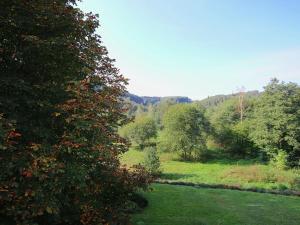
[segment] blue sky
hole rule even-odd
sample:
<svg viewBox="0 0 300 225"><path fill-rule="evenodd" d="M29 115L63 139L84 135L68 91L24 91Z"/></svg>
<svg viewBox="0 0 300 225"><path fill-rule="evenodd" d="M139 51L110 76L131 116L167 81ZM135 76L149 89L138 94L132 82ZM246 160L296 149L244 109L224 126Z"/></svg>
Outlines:
<svg viewBox="0 0 300 225"><path fill-rule="evenodd" d="M128 90L134 94L154 96L187 96L193 99L199 99L218 94L228 94L236 91L243 86L247 90L261 90L273 76L281 80L300 83L300 0L150 0L84 0L78 6L85 12L93 12L99 14L101 26L98 31L112 58L116 59L116 65L125 76L130 79Z"/></svg>

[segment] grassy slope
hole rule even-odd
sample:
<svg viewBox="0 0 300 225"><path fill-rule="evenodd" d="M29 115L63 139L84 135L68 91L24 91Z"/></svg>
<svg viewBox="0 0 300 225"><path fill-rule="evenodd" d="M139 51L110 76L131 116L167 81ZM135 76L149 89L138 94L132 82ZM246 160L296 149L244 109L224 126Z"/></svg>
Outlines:
<svg viewBox="0 0 300 225"><path fill-rule="evenodd" d="M297 176L299 177L299 171L294 171L290 170L286 171L277 170L267 165L254 164L250 164L246 161L239 161L235 162L225 161L221 161L205 163L193 162L186 162L174 161L171 154L163 154L160 156L161 160L161 165L163 172L162 179L174 181L179 181L210 184L222 184L233 185L247 188L251 187L255 188L276 189L300 189L293 186L293 182ZM140 151L131 150L122 157L122 162L128 165L138 164L144 161L144 153Z"/></svg>
<svg viewBox="0 0 300 225"><path fill-rule="evenodd" d="M149 199L149 206L144 210L142 214L138 214L134 215L133 222L134 225L300 225L300 197L295 197L274 195L248 192L244 192L228 190L205 189L182 186L166 185L157 184L152 186L154 191L143 194Z"/></svg>

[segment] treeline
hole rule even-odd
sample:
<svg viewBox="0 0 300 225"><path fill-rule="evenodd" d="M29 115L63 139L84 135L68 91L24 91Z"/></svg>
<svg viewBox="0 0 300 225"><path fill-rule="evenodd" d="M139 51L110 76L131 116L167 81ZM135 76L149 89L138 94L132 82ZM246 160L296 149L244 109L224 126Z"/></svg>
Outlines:
<svg viewBox="0 0 300 225"><path fill-rule="evenodd" d="M198 102L206 108L209 108L214 107L222 103L227 100L232 98L237 97L241 94L243 94L245 98L246 97L256 97L261 94L260 93L259 91L246 91L248 92L233 93L235 94L221 95L209 96L202 100L196 102Z"/></svg>
<svg viewBox="0 0 300 225"><path fill-rule="evenodd" d="M193 101L187 97L179 96L161 97L142 96L138 96L133 94L127 93L125 97L127 99L133 103L135 103L145 105L160 103L160 102L165 101L167 100L172 101L179 103L189 103Z"/></svg>
<svg viewBox="0 0 300 225"><path fill-rule="evenodd" d="M125 102L129 104L131 106L128 109L127 113L128 117L134 117L134 116L146 113L159 113L164 110L161 108L164 108L170 105L178 103L190 103L193 101L187 97L174 96L168 97L156 97L142 96L142 97L128 93L127 93L124 98ZM158 119L159 115L155 115L156 119Z"/></svg>
<svg viewBox="0 0 300 225"><path fill-rule="evenodd" d="M207 101L179 104L175 102L162 102L154 107L150 106L147 111L137 113L135 121L123 127L120 131L121 135L129 139L135 145L142 149L148 145L156 145L159 151L165 151L176 152L185 160L200 160L204 161L214 157L216 152L230 157L239 158L256 158L263 161L269 162L280 168L293 167L299 166L300 158L300 88L298 84L280 82L276 79L272 79L262 93L254 92L250 94L240 93L229 98L210 107L207 107Z"/></svg>
<svg viewBox="0 0 300 225"><path fill-rule="evenodd" d="M118 156L128 150L128 143L117 134L118 127L126 123L127 117L124 111L122 97L126 92L127 81L114 66L114 60L109 58L107 49L103 46L100 36L96 33L99 23L97 16L90 13L86 14L76 7L76 0L52 1L37 1L5 0L0 2L0 79L0 218L1 224L33 225L40 224L70 224L98 225L103 224L130 224L129 213L136 208L136 191L147 186L149 179L144 169L136 167L129 170L121 166Z"/></svg>

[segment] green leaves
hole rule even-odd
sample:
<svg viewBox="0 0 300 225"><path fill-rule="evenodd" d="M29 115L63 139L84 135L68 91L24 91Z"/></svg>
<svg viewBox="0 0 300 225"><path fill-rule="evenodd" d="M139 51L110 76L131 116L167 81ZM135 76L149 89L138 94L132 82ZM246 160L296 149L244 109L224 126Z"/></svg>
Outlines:
<svg viewBox="0 0 300 225"><path fill-rule="evenodd" d="M162 150L169 151L175 151L180 152L181 156L185 159L191 159L193 153L195 154L194 157L197 157L198 152L206 149L206 144L205 137L209 129L209 124L204 115L204 110L194 105L182 104L176 104L178 105L171 106L164 116L163 119L163 129L161 133L159 146Z"/></svg>
<svg viewBox="0 0 300 225"><path fill-rule="evenodd" d="M240 118L239 101L238 97L234 97L227 100L221 104L209 111L209 116L213 129L213 137L215 141L225 152L231 156L245 157L246 156L254 156L258 152L249 138L249 134L250 130L249 126L249 121L253 113L255 98L251 97L246 97L243 102L243 122Z"/></svg>
<svg viewBox="0 0 300 225"><path fill-rule="evenodd" d="M124 94L127 81L113 65L114 60L108 57L108 52L101 42L100 36L94 33L99 24L97 17L90 13L86 15L73 5L76 0L56 1L5 1L0 1L0 18L2 26L0 28L0 59L1 65L0 78L0 182L0 189L5 191L5 198L1 200L0 214L8 217L13 224L101 224L126 224L130 221L124 210L129 200L129 195L141 187L145 187L149 180L146 172L141 168L136 168L130 172L124 168L120 168L119 155L127 150L127 143L117 133L118 127L127 121L121 98Z"/></svg>
<svg viewBox="0 0 300 225"><path fill-rule="evenodd" d="M300 86L294 83L280 83L278 80L274 79L265 87L265 91L259 99L256 105L252 122L252 131L250 134L251 139L262 149L271 154L279 154L281 149L288 154L287 159L290 166L295 166L299 163L300 157L300 118L299 114L300 104ZM270 149L274 149L271 152Z"/></svg>
<svg viewBox="0 0 300 225"><path fill-rule="evenodd" d="M154 176L158 176L161 172L160 167L160 162L159 157L157 151L158 150L154 147L149 147L145 149L146 153L145 156L144 165L147 170Z"/></svg>
<svg viewBox="0 0 300 225"><path fill-rule="evenodd" d="M128 124L121 128L120 131L121 135L140 147L142 149L148 144L150 144L151 139L155 138L157 134L157 130L156 125L154 120L149 117L143 116L141 116L136 118L134 122Z"/></svg>

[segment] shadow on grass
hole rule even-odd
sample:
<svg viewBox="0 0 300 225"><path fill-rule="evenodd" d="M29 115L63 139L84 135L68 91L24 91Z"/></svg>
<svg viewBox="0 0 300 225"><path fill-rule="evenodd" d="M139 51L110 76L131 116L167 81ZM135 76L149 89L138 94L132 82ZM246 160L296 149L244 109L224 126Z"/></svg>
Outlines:
<svg viewBox="0 0 300 225"><path fill-rule="evenodd" d="M188 160L178 159L173 159L172 161L182 162L189 163L195 163L212 164L231 165L249 165L260 164L262 165L267 164L259 160L254 158L250 159L234 158L235 157L225 156L221 157L214 157L210 159L205 160L205 161L197 159Z"/></svg>
<svg viewBox="0 0 300 225"><path fill-rule="evenodd" d="M214 164L231 165L249 165L260 164L264 164L264 163L256 159L242 159L236 158L238 159L230 158L224 158L222 159L215 159L209 160L204 164Z"/></svg>
<svg viewBox="0 0 300 225"><path fill-rule="evenodd" d="M165 180L178 180L188 178L194 177L196 175L191 174L187 174L171 173L163 173L160 177L160 179Z"/></svg>

